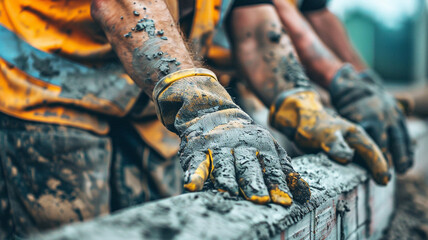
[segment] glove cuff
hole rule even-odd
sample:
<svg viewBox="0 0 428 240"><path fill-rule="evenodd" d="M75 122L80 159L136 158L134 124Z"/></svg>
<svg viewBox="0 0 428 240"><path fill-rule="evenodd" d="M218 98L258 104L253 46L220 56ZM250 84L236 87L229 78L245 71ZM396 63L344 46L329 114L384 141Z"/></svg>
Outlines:
<svg viewBox="0 0 428 240"><path fill-rule="evenodd" d="M331 97L332 101L335 101L337 97L341 96L342 94L343 88L351 83L351 85L353 81L357 81L361 79L361 78L350 63L345 63L337 72L334 76L329 86L328 85L328 90Z"/></svg>
<svg viewBox="0 0 428 240"><path fill-rule="evenodd" d="M161 79L155 86L153 92L153 100L155 104L155 107L158 118L160 119L163 125L167 127L170 131L177 132L174 126L175 115L178 110L175 106L171 106L172 102L171 103L162 105L159 100L159 98L164 98L162 95L175 83L181 80L188 79L192 77L208 77L212 79L216 82L218 82L216 75L211 71L207 69L201 68L192 68L178 71L170 74ZM179 91L186 91L185 87Z"/></svg>
<svg viewBox="0 0 428 240"><path fill-rule="evenodd" d="M359 76L364 80L370 83L374 84L378 86L382 86L382 82L381 78L376 72L371 69L367 69L359 73Z"/></svg>
<svg viewBox="0 0 428 240"><path fill-rule="evenodd" d="M206 69L197 68L178 71L168 75L157 83L153 91L153 99L158 117L164 125L171 131L180 134L203 117L205 115L227 109L235 108L239 108L233 101L228 93L219 83L214 73Z"/></svg>
<svg viewBox="0 0 428 240"><path fill-rule="evenodd" d="M337 71L332 79L331 84L330 82L329 89L330 89L342 78L344 78L349 79L349 75L353 74L357 74L356 70L354 68L350 63L344 63L341 68Z"/></svg>
<svg viewBox="0 0 428 240"><path fill-rule="evenodd" d="M153 99L156 103L160 94L163 92L174 83L185 78L197 76L207 76L212 78L218 81L218 80L215 74L211 71L207 69L201 68L193 68L189 69L185 69L177 71L166 76L156 83L156 84L153 91Z"/></svg>

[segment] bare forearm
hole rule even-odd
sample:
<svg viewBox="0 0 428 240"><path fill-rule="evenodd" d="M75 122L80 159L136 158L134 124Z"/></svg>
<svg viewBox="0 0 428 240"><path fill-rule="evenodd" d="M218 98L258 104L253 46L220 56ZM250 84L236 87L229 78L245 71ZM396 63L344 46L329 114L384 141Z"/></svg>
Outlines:
<svg viewBox="0 0 428 240"><path fill-rule="evenodd" d="M150 96L156 83L165 76L182 68L184 69L194 67L192 60L169 11L165 2L161 0L157 1L141 0L136 2L123 0L93 0L91 12L94 19L99 22L105 32L108 39L127 72L134 81Z"/></svg>
<svg viewBox="0 0 428 240"><path fill-rule="evenodd" d="M318 11L305 14L306 18L323 42L344 62L351 63L357 71L362 71L368 68L365 63L357 52L352 45L348 37L345 29L343 25L338 18L327 9Z"/></svg>
<svg viewBox="0 0 428 240"><path fill-rule="evenodd" d="M270 106L278 95L283 92L294 87L296 81L303 80L307 80L299 63L290 39L282 29L282 25L273 7L269 5L244 7L233 10L231 22L234 53L243 76L249 83L254 92L262 101L266 106Z"/></svg>
<svg viewBox="0 0 428 240"><path fill-rule="evenodd" d="M322 86L328 86L331 80L335 74L342 65L343 64L325 45L306 21L296 8L286 1L280 0L274 0L275 5L282 23L288 32L299 57L310 78Z"/></svg>

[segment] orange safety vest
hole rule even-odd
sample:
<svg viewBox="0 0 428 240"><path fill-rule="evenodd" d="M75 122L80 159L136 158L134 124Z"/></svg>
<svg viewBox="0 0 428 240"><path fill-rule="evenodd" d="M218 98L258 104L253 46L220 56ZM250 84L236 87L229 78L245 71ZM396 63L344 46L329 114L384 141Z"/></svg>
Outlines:
<svg viewBox="0 0 428 240"><path fill-rule="evenodd" d="M123 117L129 114L138 98L146 98L142 92L122 69L119 63L113 68L97 70L97 68L111 62L115 57L111 47L103 32L90 17L90 8L91 0L76 0L72 1L64 0L55 1L33 0L13 0L0 2L0 26L16 35L15 39L6 34L8 40L0 42L1 47L15 46L18 51L9 53L9 58L0 58L0 111L11 116L25 120L65 125L85 129L100 134L107 134L110 127L105 116ZM166 158L171 157L176 154L179 141L177 137L165 129L159 121L136 121L132 122L142 139ZM67 75L63 74L61 67L63 62L65 67L69 70ZM28 48L35 48L36 54L28 53ZM75 67L77 71L70 70Z"/></svg>
<svg viewBox="0 0 428 240"><path fill-rule="evenodd" d="M61 76L61 69L51 69L50 64L56 63L45 59L41 59L33 55L17 52L16 58L21 58L22 64L11 65L6 59L0 58L0 111L12 116L26 120L60 124L77 127L105 135L109 129L108 124L97 113L118 116L125 116L131 109L141 92L131 79L119 68L111 73L117 83L109 82L115 86L107 86L105 80L97 77L96 70L87 77L79 72L65 76ZM54 53L66 59L71 59L75 62L82 64L92 63L97 64L112 60L113 54L112 49L100 28L95 24L90 15L90 0L66 1L55 1L13 0L13 1L0 1L0 24L14 33L21 39L36 49L48 53ZM25 72L28 67L40 70L40 76L46 75L43 80ZM8 42L2 42L3 45L14 44L14 40ZM48 79L53 76L60 80L55 82Z"/></svg>

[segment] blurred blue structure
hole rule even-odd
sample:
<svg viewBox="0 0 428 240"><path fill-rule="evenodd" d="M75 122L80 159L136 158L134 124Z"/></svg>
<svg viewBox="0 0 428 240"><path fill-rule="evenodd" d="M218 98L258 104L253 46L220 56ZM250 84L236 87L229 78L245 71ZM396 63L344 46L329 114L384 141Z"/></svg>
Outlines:
<svg viewBox="0 0 428 240"><path fill-rule="evenodd" d="M408 85L418 87L426 84L427 68L427 43L426 30L427 26L426 19L426 0L330 0L329 5L330 10L334 13L342 20L346 27L351 40L362 56L371 67L383 77L387 85L399 86Z"/></svg>

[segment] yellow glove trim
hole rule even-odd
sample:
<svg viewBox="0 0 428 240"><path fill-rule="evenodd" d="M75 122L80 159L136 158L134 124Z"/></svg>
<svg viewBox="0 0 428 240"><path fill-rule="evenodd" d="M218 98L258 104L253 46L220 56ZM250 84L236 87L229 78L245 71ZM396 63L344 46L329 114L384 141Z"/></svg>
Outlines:
<svg viewBox="0 0 428 240"><path fill-rule="evenodd" d="M156 100L162 92L163 92L174 83L185 78L197 76L205 76L213 78L218 81L218 80L215 74L211 71L207 69L201 68L192 68L190 69L184 69L170 74L161 79L156 85L153 91L153 99Z"/></svg>
<svg viewBox="0 0 428 240"><path fill-rule="evenodd" d="M191 77L200 76L204 77L209 77L218 81L218 80L215 74L211 71L207 69L201 68L193 68L189 69L186 69L175 72L168 75L161 79L155 86L152 94L154 103L155 103L155 107L158 117L161 121L164 126L165 124L162 112L159 105L158 100L159 96L165 92L170 86L180 80L185 79Z"/></svg>

